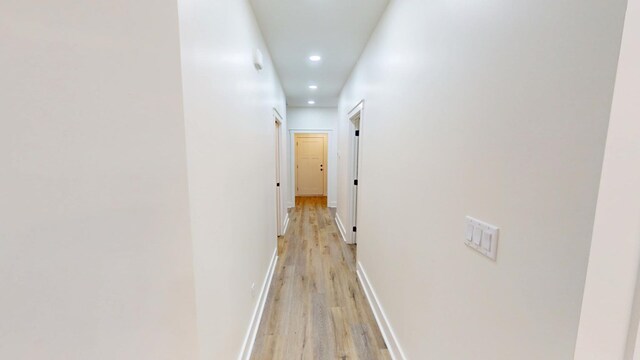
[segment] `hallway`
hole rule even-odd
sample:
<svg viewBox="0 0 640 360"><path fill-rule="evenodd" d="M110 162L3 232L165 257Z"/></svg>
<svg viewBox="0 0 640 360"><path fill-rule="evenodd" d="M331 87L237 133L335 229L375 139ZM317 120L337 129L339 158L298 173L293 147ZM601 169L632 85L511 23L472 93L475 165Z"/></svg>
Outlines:
<svg viewBox="0 0 640 360"><path fill-rule="evenodd" d="M324 197L298 197L288 233L278 241L279 258L255 344L252 359L318 359L390 359L388 352L364 293L356 277L355 246L345 244L341 239Z"/></svg>
<svg viewBox="0 0 640 360"><path fill-rule="evenodd" d="M640 360L640 0L425 1L421 0L142 0L79 1L0 1L0 288L0 360L424 360Z"/></svg>

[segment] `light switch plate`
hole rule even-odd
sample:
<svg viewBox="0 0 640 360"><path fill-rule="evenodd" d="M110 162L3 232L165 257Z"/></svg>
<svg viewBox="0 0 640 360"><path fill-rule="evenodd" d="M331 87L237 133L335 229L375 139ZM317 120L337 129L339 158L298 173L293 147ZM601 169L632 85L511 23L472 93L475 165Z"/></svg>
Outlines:
<svg viewBox="0 0 640 360"><path fill-rule="evenodd" d="M465 219L465 236L464 243L468 246L479 252L489 258L495 261L497 256L497 249L499 229L495 226L474 218L467 216Z"/></svg>

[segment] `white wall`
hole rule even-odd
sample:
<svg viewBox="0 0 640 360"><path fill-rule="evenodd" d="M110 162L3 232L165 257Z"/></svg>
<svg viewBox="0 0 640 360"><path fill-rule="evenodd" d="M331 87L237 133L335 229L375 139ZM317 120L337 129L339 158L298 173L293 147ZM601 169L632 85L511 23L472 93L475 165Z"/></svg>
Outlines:
<svg viewBox="0 0 640 360"><path fill-rule="evenodd" d="M16 360L194 359L196 355L195 307L189 223L184 128L181 99L178 16L175 2L167 0L36 1L2 1L0 7L0 193L0 358Z"/></svg>
<svg viewBox="0 0 640 360"><path fill-rule="evenodd" d="M402 347L409 359L571 359L574 351L624 12L625 1L571 0L491 1L487 2L398 0L391 3L344 89L340 100L339 147L338 214L349 224L347 164L347 111L365 98L361 135L361 162L358 217L358 257L366 271ZM501 227L497 263L486 259L463 244L465 214Z"/></svg>
<svg viewBox="0 0 640 360"><path fill-rule="evenodd" d="M291 142L293 132L297 130L303 131L326 130L329 135L328 147L327 200L329 207L336 207L337 203L337 166L338 162L337 145L338 108L333 108L311 107L310 108L294 107L287 107L289 137L287 141ZM292 180L292 185L289 192L288 207L295 207L295 172L294 168L295 156L295 148L289 143L291 151L288 155L288 162L290 169L290 177Z"/></svg>
<svg viewBox="0 0 640 360"><path fill-rule="evenodd" d="M597 207L578 338L575 355L576 360L597 359L630 359L633 352L639 307L636 287L640 260L640 115L638 107L640 93L640 1L630 0L628 6L614 96ZM625 351L629 329L631 332L626 357ZM640 357L636 348L636 359ZM636 297L634 306L634 292Z"/></svg>
<svg viewBox="0 0 640 360"><path fill-rule="evenodd" d="M261 288L269 262L276 248L274 118L272 113L274 106L285 117L285 98L248 1L226 0L207 1L179 0L185 118L186 124L190 198L200 353L200 359L232 359L237 357L257 299L251 292L251 285L255 282L257 290ZM265 56L265 69L258 73L252 65L252 52L258 47ZM282 187L287 189L287 181L284 170Z"/></svg>

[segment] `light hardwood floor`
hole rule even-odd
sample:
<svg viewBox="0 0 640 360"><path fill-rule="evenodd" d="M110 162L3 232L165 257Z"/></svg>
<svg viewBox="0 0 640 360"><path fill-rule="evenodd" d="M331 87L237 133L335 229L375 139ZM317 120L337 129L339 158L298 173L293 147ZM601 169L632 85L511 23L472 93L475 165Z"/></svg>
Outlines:
<svg viewBox="0 0 640 360"><path fill-rule="evenodd" d="M332 359L361 359L365 360L390 359L386 346L356 275L355 246L345 244L341 239L324 197L304 197L296 199L296 205L287 234L279 240L279 259L255 343L252 359L270 360L309 359L317 360Z"/></svg>

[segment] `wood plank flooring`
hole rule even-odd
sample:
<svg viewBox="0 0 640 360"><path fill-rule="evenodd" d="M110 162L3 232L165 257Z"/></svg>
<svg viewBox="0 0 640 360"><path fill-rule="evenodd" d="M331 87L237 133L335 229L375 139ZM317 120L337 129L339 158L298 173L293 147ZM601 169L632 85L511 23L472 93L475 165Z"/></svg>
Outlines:
<svg viewBox="0 0 640 360"><path fill-rule="evenodd" d="M324 359L361 359L365 360L390 359L388 351L362 289L356 277L355 246L344 244L326 204L326 197L302 197L296 199L296 205L287 234L279 240L279 258L251 358L255 360Z"/></svg>

